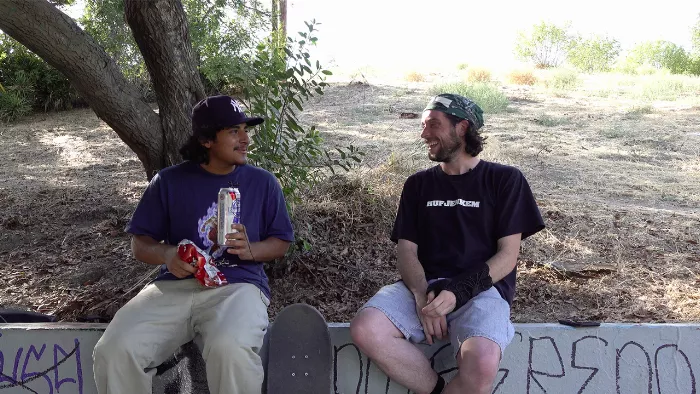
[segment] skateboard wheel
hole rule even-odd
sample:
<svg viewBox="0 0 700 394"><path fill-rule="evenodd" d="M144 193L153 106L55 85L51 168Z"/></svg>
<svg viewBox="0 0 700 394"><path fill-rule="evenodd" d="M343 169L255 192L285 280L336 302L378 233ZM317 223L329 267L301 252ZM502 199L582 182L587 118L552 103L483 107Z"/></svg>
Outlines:
<svg viewBox="0 0 700 394"><path fill-rule="evenodd" d="M294 377L295 375L295 373L290 374Z"/></svg>

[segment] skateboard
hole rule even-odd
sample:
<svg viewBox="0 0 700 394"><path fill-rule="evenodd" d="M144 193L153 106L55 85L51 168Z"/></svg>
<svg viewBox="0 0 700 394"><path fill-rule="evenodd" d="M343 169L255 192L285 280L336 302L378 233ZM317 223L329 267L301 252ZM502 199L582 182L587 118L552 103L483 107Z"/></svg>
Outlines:
<svg viewBox="0 0 700 394"><path fill-rule="evenodd" d="M312 306L305 304L294 304L284 308L277 316L270 329L269 338L269 357L267 365L267 394L330 394L332 385L332 346L328 327L322 315Z"/></svg>

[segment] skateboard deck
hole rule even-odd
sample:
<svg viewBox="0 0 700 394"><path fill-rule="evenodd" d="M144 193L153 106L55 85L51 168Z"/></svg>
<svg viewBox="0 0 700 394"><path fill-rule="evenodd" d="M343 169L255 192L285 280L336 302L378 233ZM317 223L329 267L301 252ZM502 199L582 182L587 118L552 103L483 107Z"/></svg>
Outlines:
<svg viewBox="0 0 700 394"><path fill-rule="evenodd" d="M284 308L277 316L270 329L269 340L269 358L267 366L267 394L330 394L332 384L332 346L328 327L322 315L312 306L305 304L294 304Z"/></svg>

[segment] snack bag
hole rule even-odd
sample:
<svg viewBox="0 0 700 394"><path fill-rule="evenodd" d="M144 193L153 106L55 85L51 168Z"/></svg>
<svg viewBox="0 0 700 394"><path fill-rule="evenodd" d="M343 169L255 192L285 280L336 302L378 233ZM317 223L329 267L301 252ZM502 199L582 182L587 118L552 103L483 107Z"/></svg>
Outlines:
<svg viewBox="0 0 700 394"><path fill-rule="evenodd" d="M207 287L217 287L227 284L227 281L225 277L214 265L210 256L199 248L192 242L184 238L178 245L178 254L181 259L186 262L197 268L197 271L194 276L202 284Z"/></svg>

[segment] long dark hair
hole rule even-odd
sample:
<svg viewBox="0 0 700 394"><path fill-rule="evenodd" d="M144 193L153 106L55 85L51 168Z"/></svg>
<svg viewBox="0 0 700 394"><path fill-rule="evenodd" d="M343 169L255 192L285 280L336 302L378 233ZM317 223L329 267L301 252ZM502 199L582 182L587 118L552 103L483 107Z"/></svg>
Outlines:
<svg viewBox="0 0 700 394"><path fill-rule="evenodd" d="M468 120L460 118L450 114L445 114L451 123L454 128L457 124L462 121L466 121L468 124L468 126L464 136L465 142L465 152L473 157L475 157L482 152L485 145L485 141L487 137L481 135L479 131L475 129L472 123Z"/></svg>
<svg viewBox="0 0 700 394"><path fill-rule="evenodd" d="M201 130L195 135L191 136L185 144L180 148L179 152L184 160L189 160L201 164L209 164L209 149L203 146L202 143L209 141L215 141L218 130Z"/></svg>

